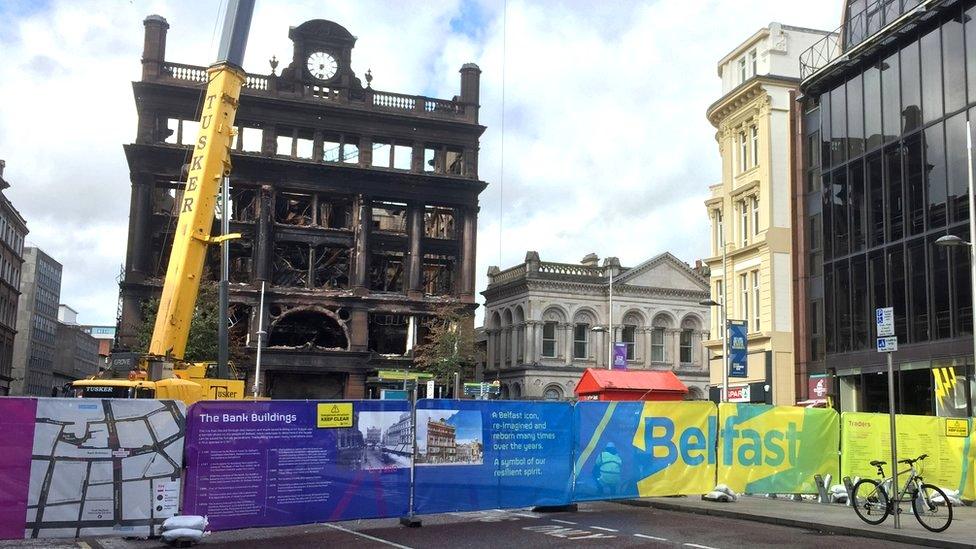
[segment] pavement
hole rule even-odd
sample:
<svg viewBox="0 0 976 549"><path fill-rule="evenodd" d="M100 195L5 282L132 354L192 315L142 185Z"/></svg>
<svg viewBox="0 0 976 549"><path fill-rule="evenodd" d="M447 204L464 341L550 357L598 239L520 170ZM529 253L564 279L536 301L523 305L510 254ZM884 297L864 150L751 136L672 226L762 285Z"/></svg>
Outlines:
<svg viewBox="0 0 976 549"><path fill-rule="evenodd" d="M860 520L849 506L837 504L826 505L807 501L794 501L787 499L743 496L733 503L707 502L697 497L646 498L621 502L621 504L717 517L754 521L766 524L799 528L837 535L884 540L919 546L958 548L976 548L976 507L953 506L953 521L946 531L936 534L924 529L917 521L910 508L910 504L902 504L901 529L894 529L892 517L888 517L884 523L876 526L869 525Z"/></svg>
<svg viewBox="0 0 976 549"><path fill-rule="evenodd" d="M748 520L662 509L650 505L654 500L642 502L639 506L610 502L580 503L577 512L540 513L530 509L485 511L422 516L423 526L419 528L405 528L395 519L387 519L215 532L198 545L201 549L260 548L278 549L324 547L361 548L482 548L513 547L551 548L602 547L668 547L686 549L718 549L780 547L836 548L842 546L870 549L911 547L902 543L819 532L815 530ZM26 547L104 549L155 549L166 547L158 540L129 540L118 538L96 538L83 540L19 540L15 542L0 542L0 547ZM785 502L767 502L781 505Z"/></svg>

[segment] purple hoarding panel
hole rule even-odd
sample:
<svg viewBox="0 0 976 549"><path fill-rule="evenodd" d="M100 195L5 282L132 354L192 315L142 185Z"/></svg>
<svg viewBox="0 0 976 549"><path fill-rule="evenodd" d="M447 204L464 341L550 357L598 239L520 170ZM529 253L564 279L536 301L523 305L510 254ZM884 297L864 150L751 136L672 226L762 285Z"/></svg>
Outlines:
<svg viewBox="0 0 976 549"><path fill-rule="evenodd" d="M406 515L408 509L411 442L409 402L398 401L202 401L190 407L186 448L187 467L184 514L208 515L212 529L219 530Z"/></svg>
<svg viewBox="0 0 976 549"><path fill-rule="evenodd" d="M26 517L35 422L36 400L28 398L12 398L2 397L0 401L0 436L3 440L3 451L0 457L0 539L23 539L25 534Z"/></svg>

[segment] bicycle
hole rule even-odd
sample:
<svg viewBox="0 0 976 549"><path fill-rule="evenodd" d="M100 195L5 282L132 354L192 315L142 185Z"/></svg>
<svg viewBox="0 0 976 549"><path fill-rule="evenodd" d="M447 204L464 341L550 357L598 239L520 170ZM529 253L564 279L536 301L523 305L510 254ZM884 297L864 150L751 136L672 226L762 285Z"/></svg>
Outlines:
<svg viewBox="0 0 976 549"><path fill-rule="evenodd" d="M952 504L944 492L936 486L923 483L915 464L927 458L927 454L923 454L916 458L899 460L898 463L905 463L910 467L898 475L909 474L903 489L898 493L894 503L887 494L892 484L892 477L885 477L883 468L885 461L870 461L871 465L877 467L881 481L870 479L862 479L857 482L851 495L851 503L857 516L868 524L877 525L883 522L893 511L893 503L898 506L896 512L901 513L900 504L910 492L913 513L922 526L931 532L941 532L948 528L952 520Z"/></svg>

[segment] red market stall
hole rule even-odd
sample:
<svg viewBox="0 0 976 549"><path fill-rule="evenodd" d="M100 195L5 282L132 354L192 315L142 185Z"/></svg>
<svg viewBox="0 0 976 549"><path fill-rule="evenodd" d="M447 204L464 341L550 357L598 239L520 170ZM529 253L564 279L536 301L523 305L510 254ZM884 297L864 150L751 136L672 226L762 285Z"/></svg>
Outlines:
<svg viewBox="0 0 976 549"><path fill-rule="evenodd" d="M575 394L579 400L628 401L682 401L688 392L687 388L672 371L609 370L588 368L584 372L575 389Z"/></svg>

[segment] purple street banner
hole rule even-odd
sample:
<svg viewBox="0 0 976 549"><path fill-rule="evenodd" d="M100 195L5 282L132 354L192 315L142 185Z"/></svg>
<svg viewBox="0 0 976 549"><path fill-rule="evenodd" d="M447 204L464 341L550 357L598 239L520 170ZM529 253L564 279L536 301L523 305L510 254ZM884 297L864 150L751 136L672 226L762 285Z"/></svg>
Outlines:
<svg viewBox="0 0 976 549"><path fill-rule="evenodd" d="M613 348L613 362L612 369L627 370L627 343L614 343Z"/></svg>
<svg viewBox="0 0 976 549"><path fill-rule="evenodd" d="M0 397L0 435L3 439L3 451L0 455L0 539L23 539L25 531L30 477L31 455L33 444L36 407L36 400L29 398Z"/></svg>
<svg viewBox="0 0 976 549"><path fill-rule="evenodd" d="M201 401L190 407L186 451L186 489L184 493L184 514L207 515L213 530L219 530L401 516L408 512L412 447L410 402L393 400L363 401Z"/></svg>

